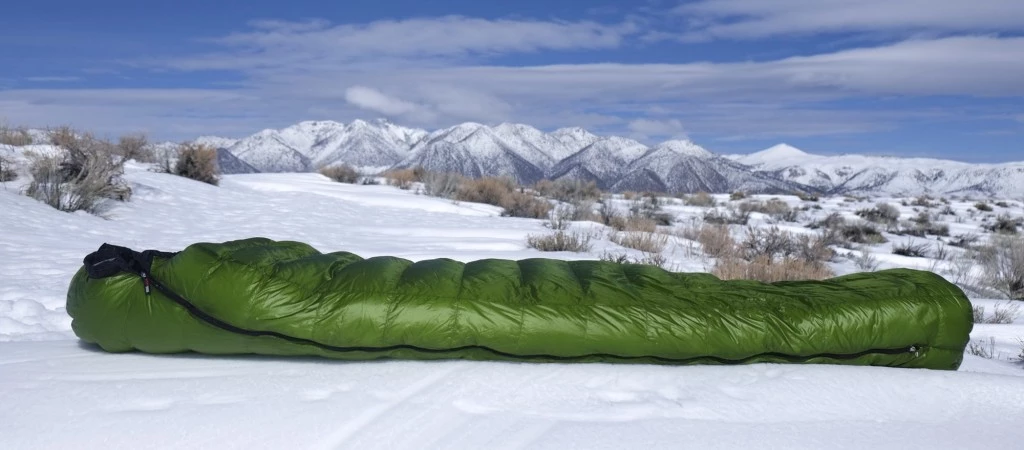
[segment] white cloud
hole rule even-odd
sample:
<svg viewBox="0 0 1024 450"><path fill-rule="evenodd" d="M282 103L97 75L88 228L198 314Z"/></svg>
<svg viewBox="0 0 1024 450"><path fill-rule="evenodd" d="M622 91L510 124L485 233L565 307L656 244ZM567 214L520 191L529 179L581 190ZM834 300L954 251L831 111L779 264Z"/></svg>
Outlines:
<svg viewBox="0 0 1024 450"><path fill-rule="evenodd" d="M653 138L685 138L686 136L681 120L676 119L658 120L642 118L630 121L626 127L632 132L632 136L640 140L647 140Z"/></svg>
<svg viewBox="0 0 1024 450"><path fill-rule="evenodd" d="M361 108L388 116L395 117L411 117L421 120L428 120L434 114L425 110L422 106L393 97L387 95L375 89L363 86L352 86L345 90L345 98L347 102Z"/></svg>
<svg viewBox="0 0 1024 450"><path fill-rule="evenodd" d="M753 0L701 0L680 5L674 10L690 22L687 28L692 31L683 37L687 40L718 38L733 38L744 39L780 35L792 35L831 32L895 31L901 33L926 31L945 32L973 32L1020 31L1024 26L1024 3L1019 0Z"/></svg>

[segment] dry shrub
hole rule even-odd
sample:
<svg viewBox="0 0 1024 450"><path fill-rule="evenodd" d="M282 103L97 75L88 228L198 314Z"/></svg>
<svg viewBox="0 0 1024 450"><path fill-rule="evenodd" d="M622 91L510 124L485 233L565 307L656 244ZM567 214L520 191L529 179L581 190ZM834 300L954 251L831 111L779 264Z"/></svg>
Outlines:
<svg viewBox="0 0 1024 450"><path fill-rule="evenodd" d="M514 181L509 178L485 177L480 179L468 180L459 187L455 194L455 200L490 204L504 208L503 216L530 218L547 218L552 207L550 203L544 199L519 191Z"/></svg>
<svg viewBox="0 0 1024 450"><path fill-rule="evenodd" d="M92 213L97 213L105 199L125 201L131 197L131 188L121 179L125 160L118 155L115 146L109 142L98 139L89 134L78 134L66 127L51 132L52 143L60 148L56 155L45 155L29 154L32 179L25 192L29 196L34 198L62 211L86 211Z"/></svg>
<svg viewBox="0 0 1024 450"><path fill-rule="evenodd" d="M810 262L795 258L786 258L776 261L763 254L751 261L735 258L726 258L718 260L712 271L714 275L723 280L755 280L770 283L784 281L819 280L833 277L834 273L824 264Z"/></svg>
<svg viewBox="0 0 1024 450"><path fill-rule="evenodd" d="M998 304L994 306L994 313L990 316L986 316L984 307L980 306L974 306L973 309L974 323L996 324L1013 324L1017 318L1021 316L1019 304L1009 304L1004 307Z"/></svg>
<svg viewBox="0 0 1024 450"><path fill-rule="evenodd" d="M732 257L736 252L736 243L732 236L728 227L719 225L702 225L697 231L696 235L690 240L695 240L702 246L704 253L712 257L717 258Z"/></svg>
<svg viewBox="0 0 1024 450"><path fill-rule="evenodd" d="M1000 215L993 223L984 225L983 228L991 232L1001 234L1008 234L1013 235L1018 233L1018 228L1024 223L1024 219L1020 218L1014 218L1004 215Z"/></svg>
<svg viewBox="0 0 1024 450"><path fill-rule="evenodd" d="M545 179L538 181L533 188L542 196L569 203L574 203L587 200L594 201L601 198L602 194L595 181L587 181L563 178L555 181Z"/></svg>
<svg viewBox="0 0 1024 450"><path fill-rule="evenodd" d="M543 251L555 251L586 252L591 249L591 235L578 231L569 232L564 230L557 230L556 232L546 235L530 235L526 238L528 247Z"/></svg>
<svg viewBox="0 0 1024 450"><path fill-rule="evenodd" d="M13 163L0 155L0 182L6 182L15 180L17 177L17 173L14 169Z"/></svg>
<svg viewBox="0 0 1024 450"><path fill-rule="evenodd" d="M984 202L979 202L974 205L974 206L978 211L989 212L993 211L993 207L990 205Z"/></svg>
<svg viewBox="0 0 1024 450"><path fill-rule="evenodd" d="M1010 299L1024 300L1024 237L1017 236L995 235L991 244L978 250L977 259L984 270L983 283L988 287L995 290Z"/></svg>
<svg viewBox="0 0 1024 450"><path fill-rule="evenodd" d="M779 199L773 198L765 202L755 201L748 201L744 202L739 205L739 212L748 214L754 212L765 214L774 219L786 221L790 222L796 220L796 214L787 203Z"/></svg>
<svg viewBox="0 0 1024 450"><path fill-rule="evenodd" d="M33 144L33 140L27 129L20 127L12 128L4 124L0 124L0 144L15 146L24 146Z"/></svg>
<svg viewBox="0 0 1024 450"><path fill-rule="evenodd" d="M456 193L456 200L469 202L490 204L492 205L501 206L507 202L507 197L515 192L516 186L515 182L511 179L506 177L483 177L485 178L473 179L468 180L460 186Z"/></svg>
<svg viewBox="0 0 1024 450"><path fill-rule="evenodd" d="M336 182L354 184L358 182L362 174L352 166L344 164L320 168L319 173Z"/></svg>
<svg viewBox="0 0 1024 450"><path fill-rule="evenodd" d="M652 195L641 197L633 201L630 207L630 215L642 218L652 220L658 224L666 226L671 225L674 218L671 214L663 212L661 208L662 204L658 197Z"/></svg>
<svg viewBox="0 0 1024 450"><path fill-rule="evenodd" d="M898 221L901 214L898 208L890 204L882 202L876 204L875 208L858 210L855 214L871 222L880 223L890 225L895 225Z"/></svg>
<svg viewBox="0 0 1024 450"><path fill-rule="evenodd" d="M706 207L714 207L717 203L714 197L706 192L698 192L698 193L688 196L684 199L684 203L689 206Z"/></svg>
<svg viewBox="0 0 1024 450"><path fill-rule="evenodd" d="M415 182L419 181L419 176L421 173L413 169L399 169L393 170L384 173L383 176L387 178L390 185L406 190L411 189L411 188Z"/></svg>
<svg viewBox="0 0 1024 450"><path fill-rule="evenodd" d="M726 213L724 213L716 209L708 211L703 217L704 222L712 224L725 225L731 224L734 225L745 225L749 222L750 214L749 212L740 211L734 208L729 208Z"/></svg>
<svg viewBox="0 0 1024 450"><path fill-rule="evenodd" d="M910 257L917 257L922 258L927 257L930 247L927 243L922 243L906 242L906 243L895 245L893 248L892 253L898 255Z"/></svg>
<svg viewBox="0 0 1024 450"><path fill-rule="evenodd" d="M134 160L143 163L149 163L156 162L156 157L149 146L147 137L143 134L125 135L120 137L116 145L116 151L118 155L125 160Z"/></svg>
<svg viewBox="0 0 1024 450"><path fill-rule="evenodd" d="M450 172L435 172L425 171L422 177L422 181L424 185L424 194L437 197L446 198L454 198L459 188L465 179L459 174Z"/></svg>
<svg viewBox="0 0 1024 450"><path fill-rule="evenodd" d="M213 185L219 185L219 180L217 161L217 150L209 146L195 143L184 143L178 150L178 157L173 174Z"/></svg>
<svg viewBox="0 0 1024 450"><path fill-rule="evenodd" d="M737 191L730 194L730 201L736 201L746 199L748 196L745 192L741 191Z"/></svg>

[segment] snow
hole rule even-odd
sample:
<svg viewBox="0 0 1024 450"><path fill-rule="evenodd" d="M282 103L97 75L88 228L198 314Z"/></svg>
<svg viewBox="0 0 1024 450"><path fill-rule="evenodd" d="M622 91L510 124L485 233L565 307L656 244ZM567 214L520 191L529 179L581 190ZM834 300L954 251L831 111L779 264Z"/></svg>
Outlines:
<svg viewBox="0 0 1024 450"><path fill-rule="evenodd" d="M105 242L139 249L177 250L197 241L219 241L256 236L303 241L323 251L349 250L364 256L395 255L415 260L440 257L458 259L551 257L569 259L596 259L602 252L623 250L600 235L589 253L542 253L525 247L526 235L550 232L541 220L500 217L497 207L444 200L386 186L336 184L315 173L227 175L218 187L147 170L147 166L130 163L125 175L135 192L130 202L114 204L103 217L57 211L18 193L25 180L0 184L0 416L0 448L547 448L784 448L789 449L894 448L1020 448L1024 435L1024 368L1012 360L1020 351L1024 324L977 324L971 339L995 343L996 359L968 356L958 372L867 367L762 364L676 367L643 365L501 363L458 361L339 362L309 358L225 357L183 355L108 354L76 341L64 308L67 284L84 256ZM675 270L703 270L707 262L687 251L688 241L674 237L668 256ZM807 219L873 206L828 198ZM866 248L886 265L931 265L931 260L910 261L887 256L891 244ZM665 209L685 219L705 211L670 198ZM964 230L979 230L981 218L967 215L968 203L954 203ZM990 312L1006 301L972 300ZM594 230L596 223L573 223L574 230ZM843 274L857 269L846 263L833 266ZM766 226L767 218L757 215L750 224ZM807 233L799 223L779 225ZM804 204L794 197L780 197L795 205ZM908 216L913 207L899 207Z"/></svg>

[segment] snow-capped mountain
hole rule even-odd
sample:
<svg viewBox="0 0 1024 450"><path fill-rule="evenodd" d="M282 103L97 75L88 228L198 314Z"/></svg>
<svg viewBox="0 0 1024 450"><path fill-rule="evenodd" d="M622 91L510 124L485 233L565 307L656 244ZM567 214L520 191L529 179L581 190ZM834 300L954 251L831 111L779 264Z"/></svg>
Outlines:
<svg viewBox="0 0 1024 450"><path fill-rule="evenodd" d="M458 173L470 177L492 176L499 175L508 176L523 184L531 184L544 177L544 168L552 165L552 158L529 139L537 136L529 130L523 129L519 130L511 126L493 128L477 123L469 122L431 133L413 148L408 157L396 166L402 168L421 167L431 171Z"/></svg>
<svg viewBox="0 0 1024 450"><path fill-rule="evenodd" d="M798 184L780 180L757 172L751 172L747 166L714 154L690 141L675 140L665 142L656 146L634 161L627 167L624 175L610 188L614 191L694 192L729 192L740 190L750 193L772 193L806 191L805 187Z"/></svg>
<svg viewBox="0 0 1024 450"><path fill-rule="evenodd" d="M599 187L606 189L612 186L622 175L628 165L648 152L649 148L643 144L634 140L615 136L606 138L599 138L579 151L560 161L549 172L548 177L552 179L570 178L596 182Z"/></svg>
<svg viewBox="0 0 1024 450"><path fill-rule="evenodd" d="M330 121L306 121L281 130L265 130L238 141L204 136L202 141L225 149L256 169L267 172L313 171L328 165L349 164L370 173L392 168L410 168L419 166L432 171L456 172L469 177L508 176L526 185L543 178L595 180L604 190L657 190L671 192L724 192L791 193L797 191L833 194L886 194L890 195L965 194L1024 196L1024 163L976 164L931 159L883 157L856 155L830 156L813 155L783 143L750 155L717 155L688 140L673 140L650 146L624 137L596 135L580 127L564 128L546 133L529 125L506 123L493 126L469 122L430 132L425 130L402 127L380 119L372 121L357 120L347 124Z"/></svg>
<svg viewBox="0 0 1024 450"><path fill-rule="evenodd" d="M751 166L754 171L775 178L813 187L829 194L857 193L862 194L881 194L897 196L960 194L981 194L1013 197L1024 196L1024 163L986 164L974 164L955 161L924 158L908 158L856 155L822 156L807 153L786 144L779 144L763 151L735 158L737 162Z"/></svg>
<svg viewBox="0 0 1024 450"><path fill-rule="evenodd" d="M264 172L304 172L339 164L346 164L362 168L380 169L389 167L401 161L415 144L426 135L426 131L402 127L383 120L371 122L356 120L348 125L333 121L305 121L280 130L268 129L234 143L227 149L247 163Z"/></svg>

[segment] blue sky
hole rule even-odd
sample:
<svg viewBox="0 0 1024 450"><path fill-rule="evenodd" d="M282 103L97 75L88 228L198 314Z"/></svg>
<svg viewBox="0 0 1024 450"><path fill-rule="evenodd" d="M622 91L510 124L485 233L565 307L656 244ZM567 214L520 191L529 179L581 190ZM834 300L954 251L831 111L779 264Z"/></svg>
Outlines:
<svg viewBox="0 0 1024 450"><path fill-rule="evenodd" d="M304 120L327 119L343 121L384 117L401 124L432 129L467 121L528 123L544 130L579 125L598 133L628 136L647 142L686 137L719 153L748 153L782 141L818 154L859 153L938 157L980 162L1024 160L1024 2L1016 0L757 0L634 1L522 0L514 2L454 1L170 1L38 0L4 5L0 23L0 119L10 124L40 127L67 124L109 135L143 130L156 140L181 140L204 134L238 137Z"/></svg>

